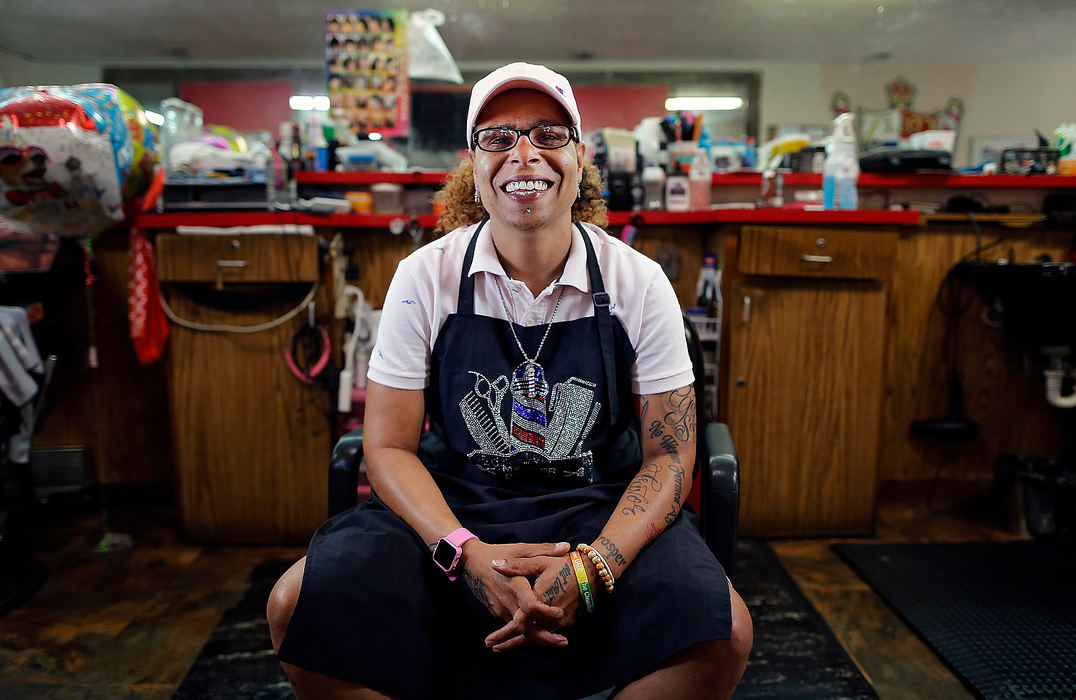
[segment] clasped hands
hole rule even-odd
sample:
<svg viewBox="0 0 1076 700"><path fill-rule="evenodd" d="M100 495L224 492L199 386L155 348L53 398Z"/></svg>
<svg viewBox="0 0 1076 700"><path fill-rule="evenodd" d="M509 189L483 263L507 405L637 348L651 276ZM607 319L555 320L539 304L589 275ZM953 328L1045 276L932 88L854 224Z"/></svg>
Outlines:
<svg viewBox="0 0 1076 700"><path fill-rule="evenodd" d="M583 605L569 554L572 548L568 543L518 544L486 544L476 539L464 544L465 579L473 594L497 617L505 621L504 626L487 636L484 643L496 653L527 646L563 647L568 644L567 637L555 631L573 624L582 610Z"/></svg>

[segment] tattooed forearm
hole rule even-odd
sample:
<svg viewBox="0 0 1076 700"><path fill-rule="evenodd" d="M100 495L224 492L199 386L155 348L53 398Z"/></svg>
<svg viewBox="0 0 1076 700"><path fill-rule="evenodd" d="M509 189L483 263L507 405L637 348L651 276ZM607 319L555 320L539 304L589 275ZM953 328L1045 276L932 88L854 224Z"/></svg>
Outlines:
<svg viewBox="0 0 1076 700"><path fill-rule="evenodd" d="M567 590L567 586L573 571L571 562L566 562L562 569L558 572L557 576L550 586L542 595L544 602L550 604L558 596Z"/></svg>
<svg viewBox="0 0 1076 700"><path fill-rule="evenodd" d="M621 512L625 515L635 515L639 513L644 513L652 495L661 491L662 485L657 477L663 468L656 464L649 464L641 468L626 490L625 494L621 499Z"/></svg>
<svg viewBox="0 0 1076 700"><path fill-rule="evenodd" d="M603 535L598 537L596 541L605 551L606 559L622 567L626 567L628 563L622 554L618 545L607 537Z"/></svg>
<svg viewBox="0 0 1076 700"><path fill-rule="evenodd" d="M482 605L493 614L497 615L489 599L488 594L480 578L473 573L468 567L464 566L463 571L463 577L468 587Z"/></svg>
<svg viewBox="0 0 1076 700"><path fill-rule="evenodd" d="M669 469L674 476L673 503L670 512L666 514L665 519L666 524L672 524L676 517L682 505L682 495L685 470L680 464L670 465Z"/></svg>

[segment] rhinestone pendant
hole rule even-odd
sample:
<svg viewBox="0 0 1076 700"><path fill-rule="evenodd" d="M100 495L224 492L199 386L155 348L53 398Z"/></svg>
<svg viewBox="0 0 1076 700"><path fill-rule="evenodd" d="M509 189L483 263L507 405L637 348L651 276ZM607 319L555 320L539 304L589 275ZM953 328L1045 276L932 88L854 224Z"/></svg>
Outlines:
<svg viewBox="0 0 1076 700"><path fill-rule="evenodd" d="M529 398L535 398L537 394L537 381L535 365L534 363L528 363L524 376L527 396Z"/></svg>

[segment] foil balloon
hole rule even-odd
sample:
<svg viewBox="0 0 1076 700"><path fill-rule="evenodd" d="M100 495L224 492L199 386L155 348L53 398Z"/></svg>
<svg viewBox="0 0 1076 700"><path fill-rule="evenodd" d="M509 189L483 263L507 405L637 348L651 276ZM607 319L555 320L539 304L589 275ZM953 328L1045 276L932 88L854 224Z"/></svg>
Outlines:
<svg viewBox="0 0 1076 700"><path fill-rule="evenodd" d="M88 84L71 86L23 87L0 89L0 216L17 231L85 237L96 235L124 218L123 202L141 194L149 184L157 157L157 134L138 102L114 85Z"/></svg>
<svg viewBox="0 0 1076 700"><path fill-rule="evenodd" d="M243 134L231 127L211 124L206 126L207 133L202 140L224 150L228 150L239 153L245 153L250 149L247 141Z"/></svg>

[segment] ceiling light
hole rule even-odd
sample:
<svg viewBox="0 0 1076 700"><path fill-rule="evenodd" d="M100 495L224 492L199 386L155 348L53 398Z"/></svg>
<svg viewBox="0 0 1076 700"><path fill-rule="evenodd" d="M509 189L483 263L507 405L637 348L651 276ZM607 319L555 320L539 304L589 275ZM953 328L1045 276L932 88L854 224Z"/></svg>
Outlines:
<svg viewBox="0 0 1076 700"><path fill-rule="evenodd" d="M149 110L144 110L145 118L151 123L159 126L164 124L165 119L163 115L157 112Z"/></svg>
<svg viewBox="0 0 1076 700"><path fill-rule="evenodd" d="M705 96L701 97L676 97L665 99L665 110L674 112L681 111L726 111L738 109L743 106L743 99L739 97L721 96Z"/></svg>
<svg viewBox="0 0 1076 700"><path fill-rule="evenodd" d="M289 98L289 105L292 110L299 111L329 111L330 105L328 96L324 95L310 96L312 95L294 95Z"/></svg>
<svg viewBox="0 0 1076 700"><path fill-rule="evenodd" d="M299 111L311 111L314 107L314 100L313 96L305 95L294 95L289 98L289 105L292 110Z"/></svg>

